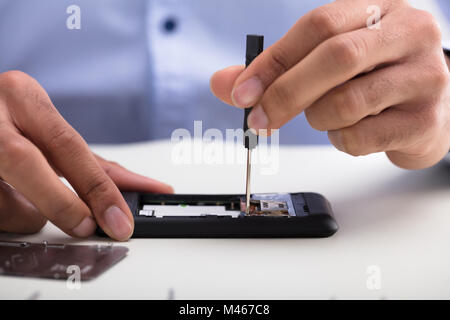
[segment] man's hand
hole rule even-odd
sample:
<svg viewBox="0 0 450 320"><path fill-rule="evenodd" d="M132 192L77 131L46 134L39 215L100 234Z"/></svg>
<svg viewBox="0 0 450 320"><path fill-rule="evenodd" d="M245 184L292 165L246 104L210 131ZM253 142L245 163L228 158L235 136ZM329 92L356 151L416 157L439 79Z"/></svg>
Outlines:
<svg viewBox="0 0 450 320"><path fill-rule="evenodd" d="M403 168L419 169L431 166L443 158L450 148L450 107L449 72L441 46L441 34L438 25L429 13L412 8L406 0L339 0L315 10L302 17L283 38L260 55L246 70L241 66L231 67L216 73L211 80L211 89L217 97L228 103L243 108L255 105L248 119L249 127L255 129L278 129L303 111L311 126L319 131L328 131L329 140L340 150L356 156L385 151L393 163ZM369 28L367 22L371 16L367 13L372 4L380 8L381 18L379 28Z"/></svg>
<svg viewBox="0 0 450 320"><path fill-rule="evenodd" d="M53 105L47 94L37 82L26 74L16 71L0 74L0 230L8 232L33 233L41 229L48 219L69 235L77 237L87 237L94 232L97 224L111 237L118 240L126 240L131 236L134 227L132 215L118 188L129 190L168 193L174 192L171 187L159 182L132 173L114 163L109 162L93 154L84 140L62 117ZM63 184L58 175L65 177L77 192L78 196Z"/></svg>

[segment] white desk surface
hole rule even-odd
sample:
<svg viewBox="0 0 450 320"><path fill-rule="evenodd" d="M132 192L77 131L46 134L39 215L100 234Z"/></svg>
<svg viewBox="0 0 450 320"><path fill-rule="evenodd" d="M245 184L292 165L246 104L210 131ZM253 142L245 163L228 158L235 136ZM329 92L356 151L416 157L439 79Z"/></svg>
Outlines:
<svg viewBox="0 0 450 320"><path fill-rule="evenodd" d="M10 277L0 277L0 298L76 299L83 298L167 299L170 295L176 299L341 299L352 298L375 299L420 298L450 299L450 170L442 166L418 172L410 172L396 168L381 154L360 158L353 158L328 147L282 147L280 151L280 169L276 175L262 176L255 165L252 192L289 192L312 191L324 194L331 201L340 229L332 238L320 239L138 239L122 244L130 248L128 257L93 281L81 283L81 290L68 290L65 281ZM178 193L244 193L244 165L174 165L171 159L172 146L168 143L149 143L114 147L97 146L93 148L99 154L138 172L167 182L173 185ZM103 239L93 237L86 241L71 239L48 223L40 234L29 236L0 234L0 239L39 242L45 240L55 243L105 243ZM373 265L380 267L381 290L369 290L366 284L368 277L367 268Z"/></svg>

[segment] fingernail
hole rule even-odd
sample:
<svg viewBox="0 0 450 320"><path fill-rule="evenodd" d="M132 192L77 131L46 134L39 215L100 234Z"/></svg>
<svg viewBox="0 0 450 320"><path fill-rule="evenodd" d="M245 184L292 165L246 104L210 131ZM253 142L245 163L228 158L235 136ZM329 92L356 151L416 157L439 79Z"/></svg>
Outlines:
<svg viewBox="0 0 450 320"><path fill-rule="evenodd" d="M247 120L248 122L248 127L255 130L263 129L267 129L269 124L269 120L262 106L260 104L255 107L252 110Z"/></svg>
<svg viewBox="0 0 450 320"><path fill-rule="evenodd" d="M126 240L131 237L132 230L132 226L129 220L129 218L121 209L116 206L112 206L107 209L104 213L103 217L107 225L110 229L113 234L114 238L118 240Z"/></svg>
<svg viewBox="0 0 450 320"><path fill-rule="evenodd" d="M77 237L78 237L82 238L87 237L93 234L96 228L96 224L92 217L88 216L81 221L81 222L78 226L72 229L72 233Z"/></svg>
<svg viewBox="0 0 450 320"><path fill-rule="evenodd" d="M231 95L234 105L238 107L247 107L257 102L262 95L264 90L263 91L263 86L261 81L256 77L252 77L239 85L235 88L233 90Z"/></svg>

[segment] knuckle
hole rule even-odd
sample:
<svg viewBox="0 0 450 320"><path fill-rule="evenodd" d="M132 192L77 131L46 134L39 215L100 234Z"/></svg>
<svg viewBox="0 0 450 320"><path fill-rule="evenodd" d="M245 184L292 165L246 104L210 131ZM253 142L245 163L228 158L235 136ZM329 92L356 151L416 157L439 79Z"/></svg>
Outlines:
<svg viewBox="0 0 450 320"><path fill-rule="evenodd" d="M340 30L343 23L343 16L336 11L337 10L332 10L330 6L322 6L312 11L310 15L310 23L316 32L318 34L322 37L327 39L332 37L340 33Z"/></svg>
<svg viewBox="0 0 450 320"><path fill-rule="evenodd" d="M390 1L386 1L386 9L389 9L386 11L390 11L396 8L401 7L409 7L410 5L408 1L410 0L388 0Z"/></svg>
<svg viewBox="0 0 450 320"><path fill-rule="evenodd" d="M421 92L421 96L427 101L436 101L441 100L443 96L445 96L450 84L450 74L447 67L442 59L441 52L439 52L439 56L435 55L429 57L429 61L428 61L420 66L420 77L417 81L418 85L422 85L422 87L429 90Z"/></svg>
<svg viewBox="0 0 450 320"><path fill-rule="evenodd" d="M432 42L438 42L440 46L442 38L442 34L441 29L437 21L431 13L423 10L413 9L415 13L413 14L415 22L416 20L417 25L423 33L426 39Z"/></svg>
<svg viewBox="0 0 450 320"><path fill-rule="evenodd" d="M50 99L45 91L34 78L23 72L15 70L9 71L0 74L0 88L4 90L5 97L14 103L7 104L11 112L24 111L24 105L29 105L38 110L44 109L52 111L53 106Z"/></svg>
<svg viewBox="0 0 450 320"><path fill-rule="evenodd" d="M287 114L291 114L294 108L295 104L295 96L293 92L285 85L281 83L275 82L269 88L267 92L266 100L263 104L267 106L267 101L269 105L278 106L277 112L281 113L286 112Z"/></svg>
<svg viewBox="0 0 450 320"><path fill-rule="evenodd" d="M31 80L31 77L20 71L14 70L12 71L8 71L0 74L0 83L2 88L7 88L7 89L15 91L15 90L19 90L26 87L28 82Z"/></svg>
<svg viewBox="0 0 450 320"><path fill-rule="evenodd" d="M118 170L127 170L117 162L106 160L105 159L103 163L100 163L100 165L107 176L110 177L118 172L116 171Z"/></svg>
<svg viewBox="0 0 450 320"><path fill-rule="evenodd" d="M108 162L104 164L103 163L102 168L107 175L110 176L113 170L113 164L109 162Z"/></svg>
<svg viewBox="0 0 450 320"><path fill-rule="evenodd" d="M270 65L271 65L273 69L275 74L279 75L284 73L288 71L290 67L288 56L285 52L283 48L280 46L273 46L268 52L268 53L270 60Z"/></svg>
<svg viewBox="0 0 450 320"><path fill-rule="evenodd" d="M0 160L2 169L6 172L11 171L19 166L22 161L28 157L29 153L29 146L22 140L9 134L4 135L3 132L0 135Z"/></svg>
<svg viewBox="0 0 450 320"><path fill-rule="evenodd" d="M352 70L357 70L359 64L363 57L365 52L367 52L367 46L364 40L359 37L352 35L342 35L335 38L329 41L329 50L328 50L330 57L335 64L341 68L351 71Z"/></svg>
<svg viewBox="0 0 450 320"><path fill-rule="evenodd" d="M107 160L107 162L110 166L115 167L122 167L118 162L114 161Z"/></svg>
<svg viewBox="0 0 450 320"><path fill-rule="evenodd" d="M291 101L291 95L284 85L276 83L275 83L270 86L269 91L271 97L272 97L271 101L276 101L282 105L286 105L290 103Z"/></svg>
<svg viewBox="0 0 450 320"><path fill-rule="evenodd" d="M52 127L49 131L49 141L47 147L51 150L55 150L63 148L66 148L71 145L78 141L80 138L76 131L69 127L65 125L61 124L57 124Z"/></svg>
<svg viewBox="0 0 450 320"><path fill-rule="evenodd" d="M89 180L86 185L86 190L85 195L87 199L97 198L100 195L109 194L107 195L112 194L111 187L111 182L110 180L104 172L95 175L91 178Z"/></svg>
<svg viewBox="0 0 450 320"><path fill-rule="evenodd" d="M445 92L448 87L449 83L449 72L444 67L440 66L440 67L436 68L433 71L431 76L430 83L436 91L436 92L441 93Z"/></svg>
<svg viewBox="0 0 450 320"><path fill-rule="evenodd" d="M354 86L347 86L337 90L337 91L333 98L333 104L336 112L337 120L345 124L353 122L357 117L360 112L362 101L361 96L358 91Z"/></svg>
<svg viewBox="0 0 450 320"><path fill-rule="evenodd" d="M396 4L400 5L401 6L411 7L410 6L409 0L395 0Z"/></svg>
<svg viewBox="0 0 450 320"><path fill-rule="evenodd" d="M423 120L424 128L426 132L431 133L442 126L442 121L441 111L437 103L423 108L421 113L419 117Z"/></svg>

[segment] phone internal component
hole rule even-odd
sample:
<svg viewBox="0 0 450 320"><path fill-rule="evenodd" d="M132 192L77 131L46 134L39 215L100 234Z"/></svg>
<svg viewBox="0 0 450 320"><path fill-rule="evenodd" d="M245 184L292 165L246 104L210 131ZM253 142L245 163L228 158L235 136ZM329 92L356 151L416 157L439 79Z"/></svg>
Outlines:
<svg viewBox="0 0 450 320"><path fill-rule="evenodd" d="M283 217L296 216L294 208L290 194L285 193L275 194L255 194L251 196L250 209L246 214L246 201L245 197L235 196L226 201L218 201L215 199L210 199L204 198L201 200L196 201L191 198L178 201L171 200L157 201L145 201L140 205L139 215L142 216L157 218L170 217L203 217L212 216L237 218L247 216L264 216Z"/></svg>
<svg viewBox="0 0 450 320"><path fill-rule="evenodd" d="M246 212L245 215L250 216L290 216L288 211L286 202L282 202L266 200L250 200L250 207L247 213L246 211L246 201L241 201L241 211Z"/></svg>
<svg viewBox="0 0 450 320"><path fill-rule="evenodd" d="M144 205L142 210L140 210L139 215L154 217L160 218L169 216L173 217L176 216L180 217L185 216L195 217L196 216L225 216L238 217L241 212L239 211L227 210L225 206L210 206L194 205L181 204L177 205Z"/></svg>

